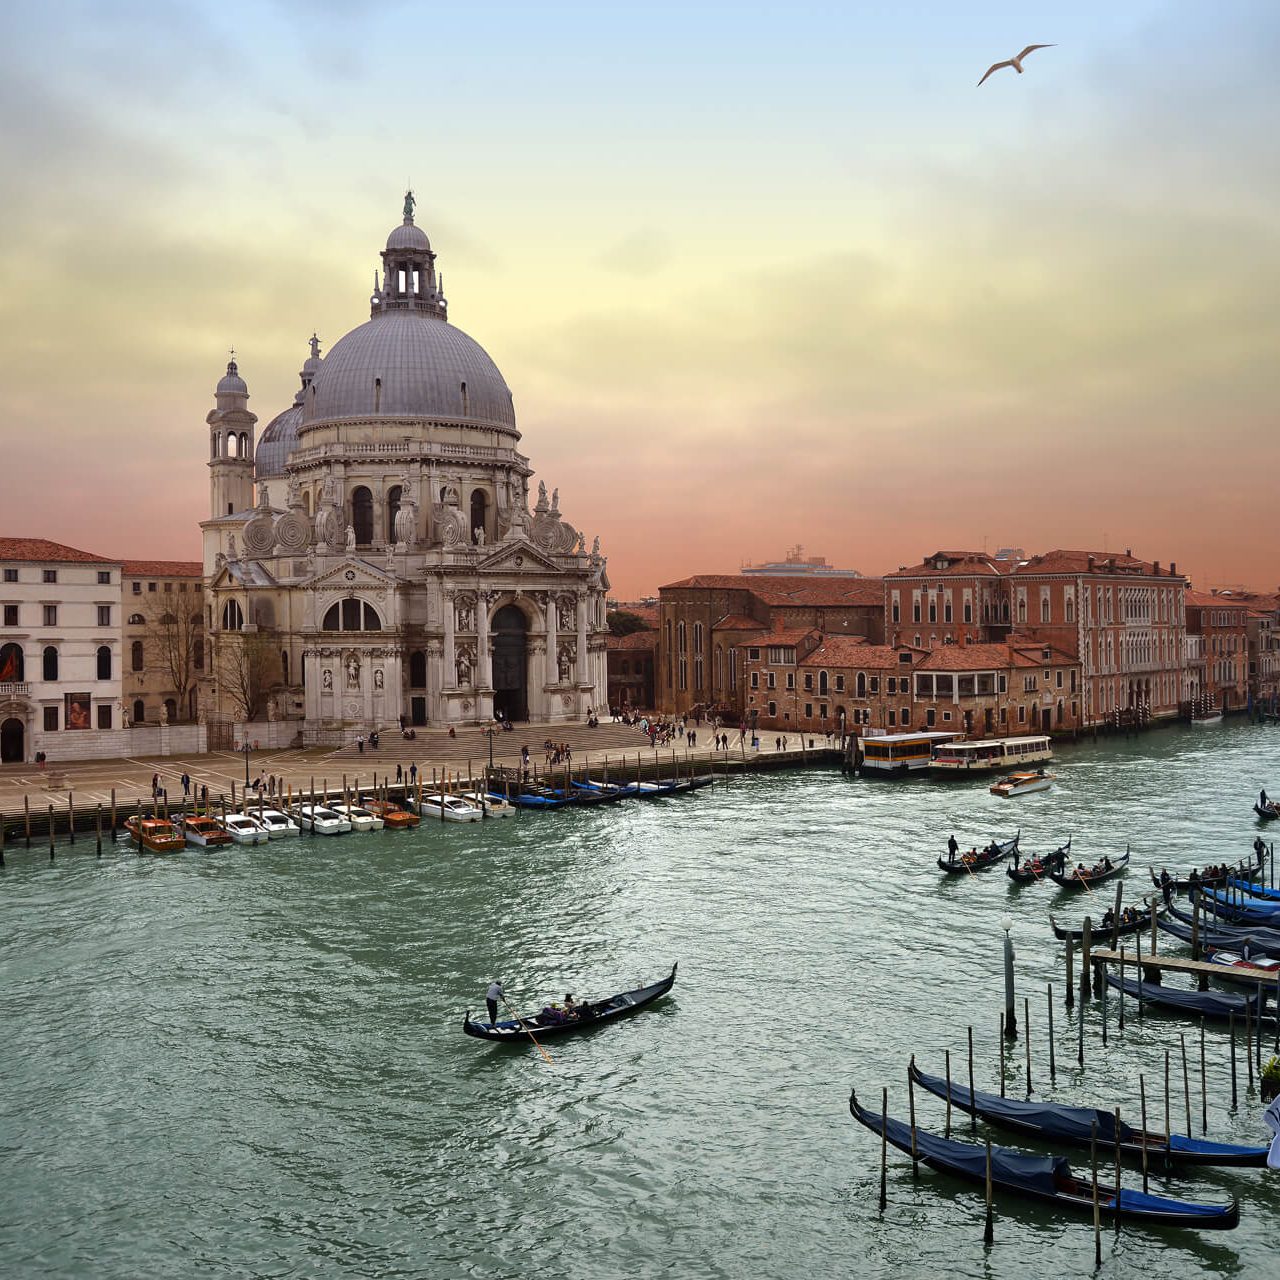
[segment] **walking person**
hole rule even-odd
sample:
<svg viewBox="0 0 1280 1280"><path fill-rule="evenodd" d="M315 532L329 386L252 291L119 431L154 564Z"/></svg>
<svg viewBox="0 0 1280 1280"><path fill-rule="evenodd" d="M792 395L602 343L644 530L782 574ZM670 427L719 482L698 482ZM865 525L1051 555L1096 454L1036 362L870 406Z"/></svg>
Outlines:
<svg viewBox="0 0 1280 1280"><path fill-rule="evenodd" d="M504 991L501 981L495 979L488 988L486 996L486 1003L489 1016L489 1024L491 1028L495 1026L497 1021L498 1001L504 999Z"/></svg>
<svg viewBox="0 0 1280 1280"><path fill-rule="evenodd" d="M181 783L183 790L184 803L190 796L191 780L188 774L184 772L181 777Z"/></svg>

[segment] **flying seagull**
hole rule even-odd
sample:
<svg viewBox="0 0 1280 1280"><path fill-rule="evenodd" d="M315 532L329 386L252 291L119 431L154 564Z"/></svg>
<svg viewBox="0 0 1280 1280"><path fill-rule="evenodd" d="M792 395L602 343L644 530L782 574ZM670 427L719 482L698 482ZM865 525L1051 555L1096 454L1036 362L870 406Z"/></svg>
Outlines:
<svg viewBox="0 0 1280 1280"><path fill-rule="evenodd" d="M1013 67L1019 74L1023 73L1022 61L1034 50L1050 47L1056 47L1052 44L1033 44L1026 47L1017 55L1011 59L993 64L978 83L979 86L996 71L1005 67Z"/></svg>

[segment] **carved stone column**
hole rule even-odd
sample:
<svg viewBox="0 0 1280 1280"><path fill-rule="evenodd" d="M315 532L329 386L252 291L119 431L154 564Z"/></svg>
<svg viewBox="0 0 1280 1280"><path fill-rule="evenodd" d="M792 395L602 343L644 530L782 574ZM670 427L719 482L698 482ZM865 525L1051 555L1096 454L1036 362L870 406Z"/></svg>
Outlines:
<svg viewBox="0 0 1280 1280"><path fill-rule="evenodd" d="M588 620L587 614L588 604L587 595L581 591L576 598L576 617L577 631L576 646L577 668L577 681L579 685L587 685L591 683L587 648Z"/></svg>
<svg viewBox="0 0 1280 1280"><path fill-rule="evenodd" d="M555 687L559 682L558 657L558 638L557 623L558 599L553 591L547 595L545 607L546 625L546 685Z"/></svg>
<svg viewBox="0 0 1280 1280"><path fill-rule="evenodd" d="M494 593L484 591L477 593L476 607L477 653L478 672L477 677L477 689L492 690L492 658L490 644L489 621L489 607Z"/></svg>
<svg viewBox="0 0 1280 1280"><path fill-rule="evenodd" d="M455 639L455 608L453 591L446 589L443 594L444 633L443 676L443 688L456 688L457 678Z"/></svg>

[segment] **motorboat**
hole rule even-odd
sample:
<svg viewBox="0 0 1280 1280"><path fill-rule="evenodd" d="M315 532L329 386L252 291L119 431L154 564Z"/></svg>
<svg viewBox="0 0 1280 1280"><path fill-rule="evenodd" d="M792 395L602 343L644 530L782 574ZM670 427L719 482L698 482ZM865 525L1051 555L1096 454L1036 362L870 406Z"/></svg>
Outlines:
<svg viewBox="0 0 1280 1280"><path fill-rule="evenodd" d="M181 851L185 846L185 838L170 821L153 817L147 818L140 815L132 815L125 820L124 827L140 850L155 853L168 853Z"/></svg>
<svg viewBox="0 0 1280 1280"><path fill-rule="evenodd" d="M291 815L298 824L301 830L320 835L336 835L349 832L353 829L350 820L329 808L320 805L306 804L299 804L291 811Z"/></svg>
<svg viewBox="0 0 1280 1280"><path fill-rule="evenodd" d="M232 840L241 845L255 845L265 843L269 840L269 833L266 827L254 817L244 813L226 814L224 825Z"/></svg>
<svg viewBox="0 0 1280 1280"><path fill-rule="evenodd" d="M424 794L421 799L420 815L425 818L457 822L470 822L480 820L483 816L482 810L458 795Z"/></svg>
<svg viewBox="0 0 1280 1280"><path fill-rule="evenodd" d="M335 803L330 806L334 812L350 820L352 830L357 831L382 830L385 822L381 816L362 806Z"/></svg>
<svg viewBox="0 0 1280 1280"><path fill-rule="evenodd" d="M1225 980L1252 984L1265 983L1270 987L1274 987L1280 974L1280 960L1261 956L1246 956L1227 950L1214 950L1209 956L1209 962L1220 967L1224 971L1219 976Z"/></svg>
<svg viewBox="0 0 1280 1280"><path fill-rule="evenodd" d="M191 814L181 819L179 824L183 834L189 843L198 847L214 847L232 844L232 837L216 820L207 815Z"/></svg>
<svg viewBox="0 0 1280 1280"><path fill-rule="evenodd" d="M461 793L461 798L468 803L478 808L482 807L489 817L514 817L517 811L517 807L509 802L499 794L472 791Z"/></svg>
<svg viewBox="0 0 1280 1280"><path fill-rule="evenodd" d="M275 809L263 809L254 815L260 825L265 828L270 839L276 839L299 834L299 826L283 812Z"/></svg>
<svg viewBox="0 0 1280 1280"><path fill-rule="evenodd" d="M990 787L990 793L1004 798L1009 798L1034 792L1048 790L1053 784L1055 776L1040 771L1015 772Z"/></svg>
<svg viewBox="0 0 1280 1280"><path fill-rule="evenodd" d="M1032 735L1019 737L945 742L934 746L929 769L937 776L968 776L976 773L1000 771L1032 765L1052 759L1051 741L1048 735Z"/></svg>
<svg viewBox="0 0 1280 1280"><path fill-rule="evenodd" d="M370 800L363 803L365 809L381 818L386 828L397 829L419 826L420 821L418 815L389 801Z"/></svg>

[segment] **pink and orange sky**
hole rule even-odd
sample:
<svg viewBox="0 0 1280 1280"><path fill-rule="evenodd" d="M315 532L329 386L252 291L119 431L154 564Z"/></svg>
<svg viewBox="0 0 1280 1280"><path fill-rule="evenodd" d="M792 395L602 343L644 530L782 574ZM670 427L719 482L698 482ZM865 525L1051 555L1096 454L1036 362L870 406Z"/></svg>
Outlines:
<svg viewBox="0 0 1280 1280"><path fill-rule="evenodd" d="M912 562L937 547L1130 548L1214 583L1280 584L1271 517L1278 381L1280 10L1272 3L909 4L571 4L232 3L179 5L63 3L13 12L1 56L0 424L5 442L0 533L49 537L108 554L195 558L208 505L206 412L232 344L262 425L290 402L313 328L326 347L363 320L376 257L411 180L446 281L451 320L489 349L514 391L524 449L572 522L603 541L616 594L633 598L683 575L779 557L792 542L871 574ZM974 88L987 64L1042 40L1054 47Z"/></svg>

